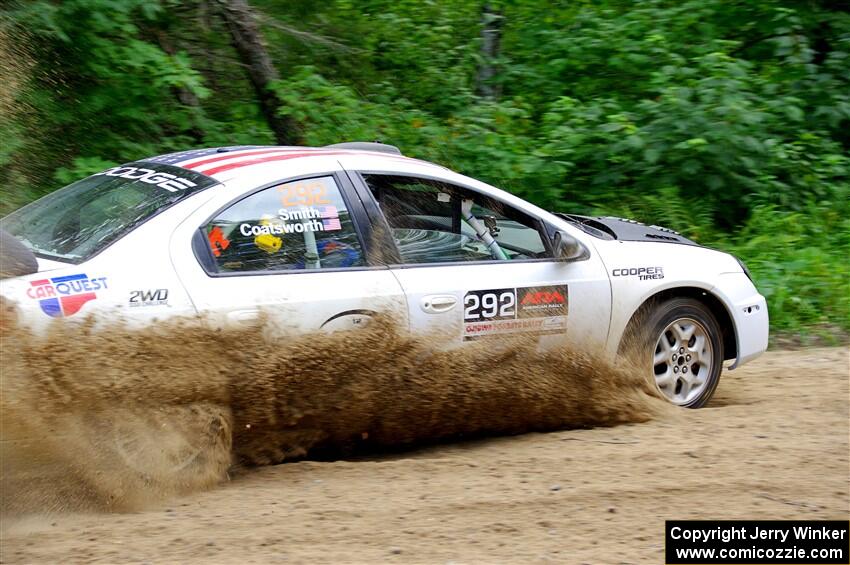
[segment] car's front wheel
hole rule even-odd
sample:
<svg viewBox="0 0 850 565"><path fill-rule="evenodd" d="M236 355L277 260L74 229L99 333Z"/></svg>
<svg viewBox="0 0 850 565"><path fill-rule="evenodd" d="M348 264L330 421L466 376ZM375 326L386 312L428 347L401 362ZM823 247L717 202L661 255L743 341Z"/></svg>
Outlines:
<svg viewBox="0 0 850 565"><path fill-rule="evenodd" d="M703 407L713 395L720 379L724 355L722 330L714 315L702 302L688 298L674 298L656 305L648 314L641 326L639 345L640 355L643 359L650 358L651 377L660 393L672 403L689 408Z"/></svg>

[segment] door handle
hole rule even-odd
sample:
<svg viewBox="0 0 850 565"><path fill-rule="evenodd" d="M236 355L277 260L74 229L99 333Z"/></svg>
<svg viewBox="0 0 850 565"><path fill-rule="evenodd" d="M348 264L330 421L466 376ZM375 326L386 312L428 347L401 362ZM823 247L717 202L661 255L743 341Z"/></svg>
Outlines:
<svg viewBox="0 0 850 565"><path fill-rule="evenodd" d="M255 309L247 309L245 310L237 310L228 312L226 315L228 322L243 325L248 325L259 320L260 316L260 311Z"/></svg>
<svg viewBox="0 0 850 565"><path fill-rule="evenodd" d="M453 295L429 295L422 298L420 303L421 307L424 312L434 314L447 312L454 308L458 301L457 297Z"/></svg>

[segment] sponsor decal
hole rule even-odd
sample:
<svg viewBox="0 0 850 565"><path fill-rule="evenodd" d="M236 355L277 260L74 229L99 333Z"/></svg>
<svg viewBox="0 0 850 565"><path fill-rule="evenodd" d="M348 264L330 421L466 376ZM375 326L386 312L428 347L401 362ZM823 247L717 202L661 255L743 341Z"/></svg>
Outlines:
<svg viewBox="0 0 850 565"><path fill-rule="evenodd" d="M663 268L659 266L653 267L640 267L622 268L614 269L612 272L612 276L616 277L637 276L639 280L655 280L664 278Z"/></svg>
<svg viewBox="0 0 850 565"><path fill-rule="evenodd" d="M42 311L49 316L57 318L70 316L80 311L84 304L97 298L97 291L108 289L106 277L90 277L85 274L78 274L31 281L27 293L28 297L38 301Z"/></svg>
<svg viewBox="0 0 850 565"><path fill-rule="evenodd" d="M540 335L565 332L567 327L568 301L568 285L543 286L469 291L464 298L464 321L463 340L471 340L490 335L519 333Z"/></svg>
<svg viewBox="0 0 850 565"><path fill-rule="evenodd" d="M519 318L549 316L566 316L568 308L567 301L567 293L565 284L560 286L533 287L518 289L519 307L519 312L518 314Z"/></svg>
<svg viewBox="0 0 850 565"><path fill-rule="evenodd" d="M176 192L191 188L196 187L197 183L170 173L163 172L148 168L124 165L105 170L92 176L98 176L103 175L113 177L118 177L130 180L138 181L153 185L171 192Z"/></svg>
<svg viewBox="0 0 850 565"><path fill-rule="evenodd" d="M131 291L128 303L129 307L137 307L158 306L167 305L169 291L165 288L160 289L146 290L139 290Z"/></svg>

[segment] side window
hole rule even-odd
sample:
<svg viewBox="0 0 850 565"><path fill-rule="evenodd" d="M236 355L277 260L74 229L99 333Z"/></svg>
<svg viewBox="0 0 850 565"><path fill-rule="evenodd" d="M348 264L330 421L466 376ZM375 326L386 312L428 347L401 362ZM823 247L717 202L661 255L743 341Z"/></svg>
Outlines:
<svg viewBox="0 0 850 565"><path fill-rule="evenodd" d="M529 259L551 257L540 228L539 222L514 208L464 188L432 180L401 176L366 174L363 178L371 190L389 224L403 262L407 264L424 263Z"/></svg>
<svg viewBox="0 0 850 565"><path fill-rule="evenodd" d="M285 183L252 194L223 211L206 226L205 231L219 272L272 271L350 267L365 265L362 248L342 195L333 177L328 176Z"/></svg>

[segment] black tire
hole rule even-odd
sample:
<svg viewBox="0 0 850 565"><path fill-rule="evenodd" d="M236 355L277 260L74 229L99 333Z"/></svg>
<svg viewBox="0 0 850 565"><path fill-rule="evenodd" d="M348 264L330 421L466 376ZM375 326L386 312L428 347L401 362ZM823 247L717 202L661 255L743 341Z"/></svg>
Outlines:
<svg viewBox="0 0 850 565"><path fill-rule="evenodd" d="M707 306L700 301L690 298L674 298L650 305L643 311L628 339L631 343L630 349L642 365L649 364L649 375L659 392L672 403L689 408L699 408L705 406L712 397L718 385L722 371L722 363L724 358L722 329L716 318ZM660 365L655 365L652 359L657 353L663 354L660 348L662 332L679 319L697 322L697 327L702 326L706 338L710 345L710 350L706 355L710 360L710 366L705 370L704 383L696 395L684 401L676 401L658 385L656 374ZM672 377L675 381L674 391L682 384L681 379L684 375Z"/></svg>

